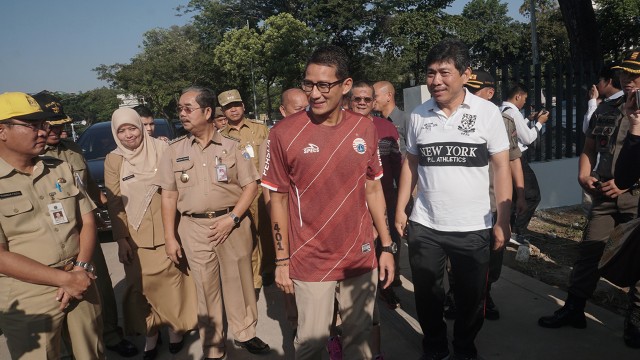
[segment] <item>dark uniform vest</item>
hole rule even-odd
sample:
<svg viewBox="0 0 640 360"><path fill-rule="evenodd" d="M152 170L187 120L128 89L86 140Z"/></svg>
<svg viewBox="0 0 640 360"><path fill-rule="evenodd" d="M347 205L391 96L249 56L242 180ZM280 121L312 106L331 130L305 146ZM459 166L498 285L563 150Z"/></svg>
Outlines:
<svg viewBox="0 0 640 360"><path fill-rule="evenodd" d="M609 101L605 101L600 104L592 116L590 123L588 135L594 137L596 150L599 155L599 161L597 166L594 170L599 177L601 181L607 181L614 178L615 163L620 151L629 128L629 121L623 121L624 118L623 109L625 97L623 96L617 99Z"/></svg>

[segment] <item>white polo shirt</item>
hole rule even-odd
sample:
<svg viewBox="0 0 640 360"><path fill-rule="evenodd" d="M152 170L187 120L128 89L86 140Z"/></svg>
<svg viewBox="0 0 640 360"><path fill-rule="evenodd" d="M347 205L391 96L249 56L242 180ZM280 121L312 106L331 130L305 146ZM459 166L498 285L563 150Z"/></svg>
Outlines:
<svg viewBox="0 0 640 360"><path fill-rule="evenodd" d="M436 230L461 232L481 230L492 227L492 219L489 194L489 156L502 151L508 151L509 144L502 116L498 108L492 103L472 94L465 89L465 97L462 105L448 118L432 99L417 107L412 113L406 140L408 153L418 156L418 196L410 220Z"/></svg>

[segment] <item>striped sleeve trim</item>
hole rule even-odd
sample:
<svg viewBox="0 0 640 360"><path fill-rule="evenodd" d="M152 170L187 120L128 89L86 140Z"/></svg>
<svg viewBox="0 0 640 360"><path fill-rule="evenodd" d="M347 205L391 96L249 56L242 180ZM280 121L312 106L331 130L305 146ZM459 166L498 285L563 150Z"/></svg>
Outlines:
<svg viewBox="0 0 640 360"><path fill-rule="evenodd" d="M260 184L265 188L266 188L272 191L277 192L278 190L278 186L269 182L265 180L262 180Z"/></svg>
<svg viewBox="0 0 640 360"><path fill-rule="evenodd" d="M383 176L383 171L380 171L379 173L374 176L374 180L378 180L382 178Z"/></svg>

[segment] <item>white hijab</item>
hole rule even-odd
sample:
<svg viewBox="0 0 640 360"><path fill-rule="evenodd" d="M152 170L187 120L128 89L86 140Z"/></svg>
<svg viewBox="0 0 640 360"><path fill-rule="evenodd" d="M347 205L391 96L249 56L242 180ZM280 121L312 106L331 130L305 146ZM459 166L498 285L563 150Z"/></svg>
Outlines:
<svg viewBox="0 0 640 360"><path fill-rule="evenodd" d="M120 172L120 186L122 199L129 223L134 229L138 229L143 217L149 206L154 195L158 190L158 186L153 184L153 179L157 170L158 162L162 153L169 147L165 142L151 137L144 128L141 119L135 110L128 108L120 108L112 113L112 131L117 147L112 153L122 156L123 160ZM126 124L133 125L140 130L143 138L140 146L133 150L127 149L117 137L118 128ZM128 179L129 175L134 177Z"/></svg>

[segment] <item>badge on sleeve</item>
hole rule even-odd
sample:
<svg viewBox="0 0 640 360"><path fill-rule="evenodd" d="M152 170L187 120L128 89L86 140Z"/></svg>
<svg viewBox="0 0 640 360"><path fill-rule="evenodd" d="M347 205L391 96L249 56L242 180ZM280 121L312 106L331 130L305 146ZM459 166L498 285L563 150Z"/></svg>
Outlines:
<svg viewBox="0 0 640 360"><path fill-rule="evenodd" d="M48 208L50 216L54 225L64 224L69 222L64 209L61 203L57 202L58 203L53 203L48 205Z"/></svg>

